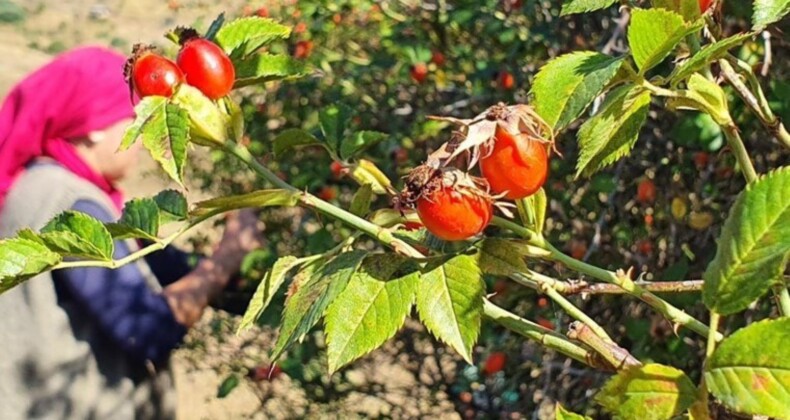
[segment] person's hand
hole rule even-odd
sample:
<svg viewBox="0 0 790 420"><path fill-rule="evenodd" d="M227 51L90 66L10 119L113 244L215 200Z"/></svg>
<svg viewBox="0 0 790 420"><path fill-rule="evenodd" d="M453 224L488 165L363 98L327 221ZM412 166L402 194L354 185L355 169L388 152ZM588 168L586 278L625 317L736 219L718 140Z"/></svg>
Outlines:
<svg viewBox="0 0 790 420"><path fill-rule="evenodd" d="M245 255L250 252L263 246L263 238L261 234L263 226L254 212L248 209L228 213L226 217L225 231L212 258L235 272L239 267Z"/></svg>

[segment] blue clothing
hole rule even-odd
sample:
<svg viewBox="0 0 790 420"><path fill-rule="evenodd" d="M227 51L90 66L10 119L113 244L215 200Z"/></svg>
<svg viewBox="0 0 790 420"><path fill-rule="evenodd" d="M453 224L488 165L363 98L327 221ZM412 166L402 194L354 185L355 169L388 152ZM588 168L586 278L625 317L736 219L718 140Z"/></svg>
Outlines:
<svg viewBox="0 0 790 420"><path fill-rule="evenodd" d="M187 329L176 321L164 296L149 287L142 272L135 264L128 264L117 269L97 268L93 267L54 271L53 275L59 300L74 300L92 318L96 320L102 331L132 359L141 362L148 360L157 363L167 361L170 352L182 341ZM168 248L146 259L152 271L163 286L179 279L189 272L186 255L177 250ZM114 221L112 215L98 203L90 200L78 200L71 209L86 213L104 222ZM115 241L114 259L122 258L132 253L125 241Z"/></svg>

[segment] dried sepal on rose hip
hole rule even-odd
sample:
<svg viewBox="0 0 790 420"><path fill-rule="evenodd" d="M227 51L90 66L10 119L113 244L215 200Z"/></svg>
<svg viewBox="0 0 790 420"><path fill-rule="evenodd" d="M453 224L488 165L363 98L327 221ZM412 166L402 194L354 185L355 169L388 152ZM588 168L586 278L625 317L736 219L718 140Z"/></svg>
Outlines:
<svg viewBox="0 0 790 420"><path fill-rule="evenodd" d="M221 98L229 94L235 81L235 69L231 60L225 52L216 44L200 36L193 28L178 28L175 32L178 36L181 47L176 60L179 68L183 71L188 84L198 89L209 98L215 100Z"/></svg>
<svg viewBox="0 0 790 420"><path fill-rule="evenodd" d="M461 171L452 169L438 169L423 165L414 169L407 179L405 189L396 199L396 206L401 210L415 208L423 226L435 236L446 241L454 241L465 240L481 233L490 222L493 215L494 198L485 191L485 181L471 176Z"/></svg>
<svg viewBox="0 0 790 420"><path fill-rule="evenodd" d="M520 104L509 106L500 103L490 108L473 119L466 120L442 117L431 118L448 121L461 126L462 138L451 141L452 145L439 150L429 161L441 161L446 163L454 160L463 154L469 154L469 168L479 162L482 175L487 181L492 192L513 200L524 198L533 194L541 188L547 179L549 151L554 149L554 141L552 129L530 106Z"/></svg>
<svg viewBox="0 0 790 420"><path fill-rule="evenodd" d="M175 62L159 54L153 46L141 44L134 44L131 55L127 60L124 67L124 76L130 88L130 92L136 93L138 97L143 98L149 96L161 96L168 97L172 96L177 88L185 79L184 74Z"/></svg>

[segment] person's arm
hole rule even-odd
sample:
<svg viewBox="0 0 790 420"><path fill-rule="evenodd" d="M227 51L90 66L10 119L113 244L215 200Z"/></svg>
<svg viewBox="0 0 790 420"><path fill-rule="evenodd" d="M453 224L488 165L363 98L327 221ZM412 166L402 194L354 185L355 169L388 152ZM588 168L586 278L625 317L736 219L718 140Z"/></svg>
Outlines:
<svg viewBox="0 0 790 420"><path fill-rule="evenodd" d="M135 359L159 361L164 360L171 350L178 345L189 327L197 321L211 298L221 290L237 267L246 252L260 245L256 228L257 219L248 215L230 216L225 235L214 255L203 260L196 269L165 288L164 293L157 293L149 287L143 274L135 264L129 264L115 270L100 268L79 268L55 272L55 278L73 299L77 300L98 323L103 331L128 354ZM85 212L103 221L108 221L113 218L103 207L92 201L82 200L73 205L74 210ZM122 258L131 252L124 241L116 241L114 258Z"/></svg>
<svg viewBox="0 0 790 420"><path fill-rule="evenodd" d="M244 210L234 213L229 213L226 217L226 223L223 237L212 255L202 260L198 265L195 270L165 288L164 295L168 301L175 317L178 322L186 327L190 327L199 320L205 308L211 300L224 290L232 276L237 272L245 255L249 252L260 247L262 243L260 235L259 222L257 216L251 211Z"/></svg>

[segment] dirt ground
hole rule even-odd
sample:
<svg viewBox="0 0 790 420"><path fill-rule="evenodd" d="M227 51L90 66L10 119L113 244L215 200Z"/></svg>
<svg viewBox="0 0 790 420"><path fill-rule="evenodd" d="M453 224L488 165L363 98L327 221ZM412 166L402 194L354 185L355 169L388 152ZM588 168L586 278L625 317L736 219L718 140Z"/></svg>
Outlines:
<svg viewBox="0 0 790 420"><path fill-rule="evenodd" d="M433 418L458 418L443 381L444 371L453 372L457 357L449 355L422 335L419 342L420 360L410 360L399 348L400 344L391 344L356 363L345 375L352 387L344 395L328 405L317 406L308 401L304 390L285 377L255 386L246 380L225 399L216 399L217 388L230 367L260 363L275 336L273 331L252 331L242 337L235 337L231 332L238 320L216 311L209 311L203 321L187 340L185 348L177 351L174 359L180 419L294 418L299 417L378 417L411 418L425 416ZM176 25L207 23L221 11L238 11L245 2L240 0L218 2L194 0L109 0L101 1L79 0L0 0L0 81L0 98L4 97L15 83L57 53L77 45L105 45L127 53L133 43L142 42L168 46L161 34ZM149 196L170 185L156 169L155 163L142 152L141 169L135 177L126 181L123 187L129 197ZM218 325L227 331L222 342L213 333ZM415 322L407 331L418 329ZM360 393L356 389L374 390Z"/></svg>

